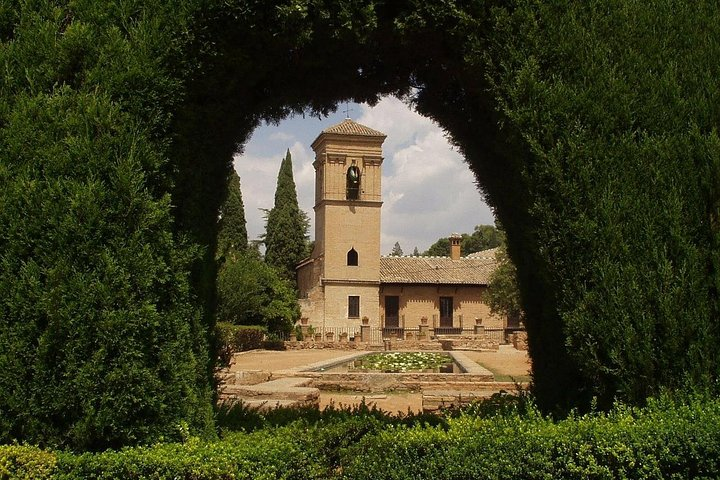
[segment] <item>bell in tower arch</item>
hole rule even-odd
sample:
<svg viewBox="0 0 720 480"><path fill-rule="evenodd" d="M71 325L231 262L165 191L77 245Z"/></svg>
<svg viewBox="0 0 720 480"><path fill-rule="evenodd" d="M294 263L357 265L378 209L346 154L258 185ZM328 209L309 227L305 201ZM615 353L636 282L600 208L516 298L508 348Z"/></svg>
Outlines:
<svg viewBox="0 0 720 480"><path fill-rule="evenodd" d="M346 176L346 199L351 200L359 200L361 177L361 173L359 168L354 164L348 168Z"/></svg>

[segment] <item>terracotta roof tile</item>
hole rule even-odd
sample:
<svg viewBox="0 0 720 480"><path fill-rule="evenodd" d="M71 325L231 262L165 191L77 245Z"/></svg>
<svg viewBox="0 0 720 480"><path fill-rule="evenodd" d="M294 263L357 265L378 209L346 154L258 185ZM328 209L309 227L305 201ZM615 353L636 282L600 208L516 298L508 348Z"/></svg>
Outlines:
<svg viewBox="0 0 720 480"><path fill-rule="evenodd" d="M380 257L380 283L450 284L487 285L491 274L496 267L495 254L482 256L464 257L454 261L449 257Z"/></svg>
<svg viewBox="0 0 720 480"><path fill-rule="evenodd" d="M358 123L350 119L345 119L340 123L327 128L321 133L338 134L345 135L378 136L385 137L387 136L383 133Z"/></svg>
<svg viewBox="0 0 720 480"><path fill-rule="evenodd" d="M468 254L466 257L469 258L485 258L485 257L494 259L499 249L499 247L494 248Z"/></svg>

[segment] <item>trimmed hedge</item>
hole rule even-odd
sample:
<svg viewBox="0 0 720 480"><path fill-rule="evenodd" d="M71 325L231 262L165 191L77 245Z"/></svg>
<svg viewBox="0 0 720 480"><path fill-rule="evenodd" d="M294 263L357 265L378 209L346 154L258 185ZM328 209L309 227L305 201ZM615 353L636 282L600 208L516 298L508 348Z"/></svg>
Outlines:
<svg viewBox="0 0 720 480"><path fill-rule="evenodd" d="M605 409L617 398L636 405L666 388L714 384L720 376L720 221L720 114L719 9L715 0L522 1L492 2L450 0L225 2L212 0L92 1L11 0L0 6L0 257L0 358L0 441L19 440L92 449L141 444L172 436L184 420L193 432L210 436L212 357L208 342L214 322L217 219L233 157L262 119L279 120L291 113L323 114L348 98L372 103L384 94L411 95L416 109L442 126L471 165L484 195L508 233L508 251L517 267L533 365L534 392L543 410L589 408L592 397ZM279 332L289 330L293 311L276 318Z"/></svg>
<svg viewBox="0 0 720 480"><path fill-rule="evenodd" d="M344 467L345 478L360 479L384 479L431 478L436 480L468 478L523 479L587 478L602 479L628 478L637 479L693 478L717 478L720 473L720 402L714 401L680 406L666 401L652 401L646 409L617 408L607 414L590 414L555 422L532 409L525 417L514 414L483 418L465 415L448 422L448 428L403 428L387 429L375 437L365 439L353 448L357 455Z"/></svg>
<svg viewBox="0 0 720 480"><path fill-rule="evenodd" d="M40 478L51 478L55 470L57 461L56 453L43 450L37 447L21 445L0 445L0 479L25 479L30 480Z"/></svg>
<svg viewBox="0 0 720 480"><path fill-rule="evenodd" d="M262 348L267 331L266 327L260 326L235 325L227 322L218 322L216 326L218 349L218 354L221 364L228 365L233 353L238 352Z"/></svg>
<svg viewBox="0 0 720 480"><path fill-rule="evenodd" d="M269 414L248 419L258 431L229 433L220 441L204 443L192 438L183 444L175 443L79 455L63 452L53 453L26 446L0 446L0 478L69 479L73 478L234 479L428 479L441 480L479 478L508 479L614 479L717 478L720 474L720 399L695 399L683 404L665 400L651 400L646 408L617 407L610 412L571 417L561 421L553 421L531 406L522 413L515 407L486 418L470 412L432 424L421 421L423 417L393 418L367 408L294 413ZM270 426L284 417L285 426Z"/></svg>

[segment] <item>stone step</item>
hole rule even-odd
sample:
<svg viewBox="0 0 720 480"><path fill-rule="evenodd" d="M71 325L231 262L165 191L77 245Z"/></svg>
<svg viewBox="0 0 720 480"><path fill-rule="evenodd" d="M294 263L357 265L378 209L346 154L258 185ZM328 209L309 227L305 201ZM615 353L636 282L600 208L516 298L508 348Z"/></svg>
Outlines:
<svg viewBox="0 0 720 480"><path fill-rule="evenodd" d="M490 390L482 391L468 391L446 390L429 390L422 393L422 406L424 412L433 412L444 408L466 406L478 400L490 397L495 391Z"/></svg>
<svg viewBox="0 0 720 480"><path fill-rule="evenodd" d="M319 389L305 386L312 381L312 379L300 377L287 377L267 382L253 385L226 385L220 388L220 399L226 401L231 399L254 400L287 400L298 401L306 403L314 403L318 402L319 396Z"/></svg>
<svg viewBox="0 0 720 480"><path fill-rule="evenodd" d="M278 408L299 408L308 405L306 403L294 400L266 399L259 400L258 398L254 400L241 400L244 406L250 409L260 411L266 411Z"/></svg>
<svg viewBox="0 0 720 480"><path fill-rule="evenodd" d="M247 371L225 371L217 375L221 384L228 385L240 384L247 385L252 385L270 381L271 376L272 376L270 372L257 370L251 370Z"/></svg>

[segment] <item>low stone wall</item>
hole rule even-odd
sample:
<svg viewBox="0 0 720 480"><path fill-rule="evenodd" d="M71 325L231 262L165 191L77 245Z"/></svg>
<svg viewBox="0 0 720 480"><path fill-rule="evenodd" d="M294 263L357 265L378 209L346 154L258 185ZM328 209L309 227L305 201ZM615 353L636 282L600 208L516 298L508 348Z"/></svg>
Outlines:
<svg viewBox="0 0 720 480"><path fill-rule="evenodd" d="M254 370L236 371L231 371L227 369L223 369L215 375L220 385L253 385L270 381L272 377L272 373L267 371Z"/></svg>
<svg viewBox="0 0 720 480"><path fill-rule="evenodd" d="M433 351L448 350L497 351L500 343L483 334L476 335L450 336L441 336L424 339L415 337L382 339L382 343L376 343L360 342L358 336L349 341L347 334L336 338L332 334L328 334L325 339L313 339L300 341L292 339L284 342L286 350L321 349L372 351ZM517 332L522 335L525 332Z"/></svg>
<svg viewBox="0 0 720 480"><path fill-rule="evenodd" d="M437 341L421 341L393 339L389 340L384 340L383 343L377 344L349 341L285 341L286 350L321 349L372 351L381 351L385 350L390 351L439 351L443 349L441 343Z"/></svg>
<svg viewBox="0 0 720 480"><path fill-rule="evenodd" d="M483 351L489 350L496 351L499 349L499 343L496 341L483 336L463 336L461 337L443 337L439 339L441 345L443 350L460 350Z"/></svg>
<svg viewBox="0 0 720 480"><path fill-rule="evenodd" d="M428 373L382 373L368 372L362 373L306 372L291 372L273 372L273 378L281 378L285 376L300 376L312 379L310 386L329 391L351 391L372 393L394 391L422 391L426 389L446 389L450 388L456 391L473 391L479 383L494 381L492 373L482 374L450 374Z"/></svg>
<svg viewBox="0 0 720 480"><path fill-rule="evenodd" d="M384 348L383 344L373 344L358 342L344 341L284 341L286 350L324 349L342 350L346 350L350 351L354 350L363 351L382 351Z"/></svg>
<svg viewBox="0 0 720 480"><path fill-rule="evenodd" d="M517 394L517 387L527 388L527 385L507 382L493 382L489 383L477 383L474 390L470 391L464 391L445 387L441 387L436 390L432 389L425 389L422 393L422 401L423 411L427 413L449 408L464 407L484 398L488 398L496 393L505 392L509 394Z"/></svg>

